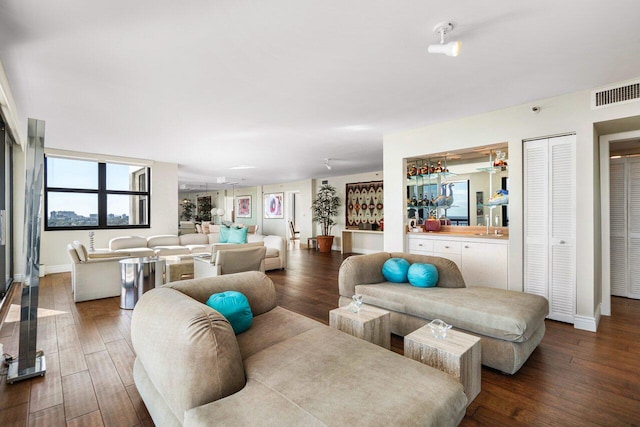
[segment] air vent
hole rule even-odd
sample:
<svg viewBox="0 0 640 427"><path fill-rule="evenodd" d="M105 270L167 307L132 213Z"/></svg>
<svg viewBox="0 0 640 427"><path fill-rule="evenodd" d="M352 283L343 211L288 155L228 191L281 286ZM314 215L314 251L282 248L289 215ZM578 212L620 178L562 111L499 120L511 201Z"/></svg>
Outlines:
<svg viewBox="0 0 640 427"><path fill-rule="evenodd" d="M620 104L638 101L640 100L640 81L636 81L620 85L612 86L596 90L592 92L592 109L597 109Z"/></svg>

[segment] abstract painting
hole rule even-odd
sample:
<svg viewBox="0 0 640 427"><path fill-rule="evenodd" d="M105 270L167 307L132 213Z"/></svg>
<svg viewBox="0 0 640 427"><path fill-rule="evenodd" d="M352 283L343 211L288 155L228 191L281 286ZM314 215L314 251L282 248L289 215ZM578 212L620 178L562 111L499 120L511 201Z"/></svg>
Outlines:
<svg viewBox="0 0 640 427"><path fill-rule="evenodd" d="M283 203L284 193L272 193L264 194L264 218L273 219L284 218L283 209Z"/></svg>
<svg viewBox="0 0 640 427"><path fill-rule="evenodd" d="M236 196L236 217L241 218L250 218L252 215L251 196L250 195L246 196Z"/></svg>

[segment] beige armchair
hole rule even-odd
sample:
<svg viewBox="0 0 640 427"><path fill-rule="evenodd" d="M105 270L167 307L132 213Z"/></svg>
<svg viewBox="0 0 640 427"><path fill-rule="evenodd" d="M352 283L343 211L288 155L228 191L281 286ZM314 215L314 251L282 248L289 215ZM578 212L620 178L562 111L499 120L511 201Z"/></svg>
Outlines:
<svg viewBox="0 0 640 427"><path fill-rule="evenodd" d="M120 267L119 260L127 258L122 256L114 256L99 258L90 258L85 247L80 242L76 241L71 244L67 245L67 250L72 262L72 289L74 301L77 302L119 296L121 292L121 286Z"/></svg>
<svg viewBox="0 0 640 427"><path fill-rule="evenodd" d="M201 258L194 258L194 278L198 278L209 277L248 271L258 271L265 272L264 264L267 247L263 246L255 246L236 249L220 249L216 251L214 256L211 261Z"/></svg>

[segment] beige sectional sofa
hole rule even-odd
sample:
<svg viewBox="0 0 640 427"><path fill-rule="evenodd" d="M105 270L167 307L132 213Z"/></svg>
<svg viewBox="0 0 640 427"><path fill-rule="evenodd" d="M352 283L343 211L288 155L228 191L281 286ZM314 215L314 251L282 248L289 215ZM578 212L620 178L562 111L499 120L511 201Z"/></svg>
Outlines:
<svg viewBox="0 0 640 427"><path fill-rule="evenodd" d="M240 248L252 245L219 243L219 232L209 234L187 234L178 236L172 235L160 235L147 237L137 236L128 236L118 237L110 240L108 252L134 257L155 256L191 256L201 254L211 254L214 249L223 245L231 245L235 248ZM287 264L287 247L285 237L272 235L267 236L256 234L247 234L248 243L262 242L267 249L265 259L265 270L285 269Z"/></svg>
<svg viewBox="0 0 640 427"><path fill-rule="evenodd" d="M545 330L544 320L548 312L548 300L539 296L520 292L481 287L466 287L460 271L454 262L440 257L383 252L367 255L351 256L344 261L339 270L340 306L349 304L354 293L362 294L364 303L391 311L391 331L398 335L405 336L434 319L439 318L460 330L481 337L482 364L509 374L517 372L543 338ZM428 263L436 265L439 275L437 286L432 288L418 288L406 283L391 283L386 281L382 273L383 263L392 257L401 257L412 263Z"/></svg>
<svg viewBox="0 0 640 427"><path fill-rule="evenodd" d="M136 305L132 318L131 337L136 356L134 367L135 384L156 426L264 425L291 426L361 425L454 426L464 417L467 403L462 386L454 378L435 369L339 331L278 306L273 282L261 272L246 272L236 274L175 282L145 293ZM254 317L250 330L236 336L227 320L217 312L204 304L211 294L228 290L240 291L248 298Z"/></svg>

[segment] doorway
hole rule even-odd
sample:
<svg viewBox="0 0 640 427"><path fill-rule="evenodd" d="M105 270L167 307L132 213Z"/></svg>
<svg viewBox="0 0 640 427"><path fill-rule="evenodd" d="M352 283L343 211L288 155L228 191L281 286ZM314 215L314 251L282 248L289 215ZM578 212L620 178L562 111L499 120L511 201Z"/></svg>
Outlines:
<svg viewBox="0 0 640 427"><path fill-rule="evenodd" d="M635 213L635 192L640 191L640 174L632 172L640 169L635 165L640 165L640 130L600 136L600 183L601 203L602 297L601 314L611 316L611 294L620 295L622 285L627 288L626 294L621 296L633 297L635 288L640 289L640 281L634 285L637 275L633 271L638 263L635 259L640 260L640 234L636 234L636 228L640 228L640 224L636 225Z"/></svg>
<svg viewBox="0 0 640 427"><path fill-rule="evenodd" d="M286 194L286 201L285 205L287 224L287 231L286 233L289 241L293 241L293 231L290 229L292 228L299 237L300 235L301 215L302 209L300 201L300 191L288 191ZM288 226L290 221L293 227ZM297 241L299 246L300 239L298 239ZM294 242L294 249L295 247L295 241Z"/></svg>

